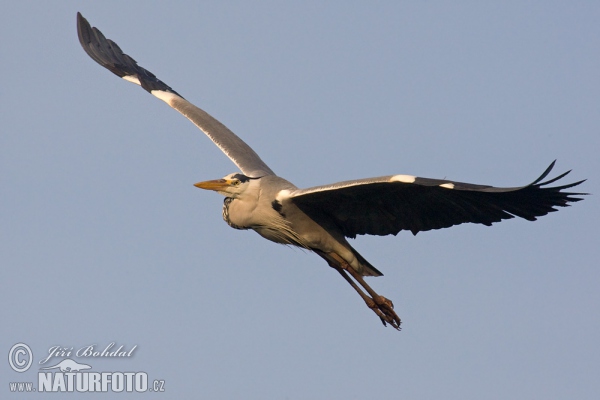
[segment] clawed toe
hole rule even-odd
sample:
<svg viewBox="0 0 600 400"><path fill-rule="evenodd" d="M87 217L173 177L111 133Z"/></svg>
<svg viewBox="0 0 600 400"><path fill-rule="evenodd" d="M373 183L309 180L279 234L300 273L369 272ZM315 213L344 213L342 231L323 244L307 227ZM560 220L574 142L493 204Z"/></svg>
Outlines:
<svg viewBox="0 0 600 400"><path fill-rule="evenodd" d="M391 325L394 329L400 330L401 319L400 319L393 309L393 303L388 299L382 296L376 296L375 299L368 298L371 301L366 301L368 307L373 310L376 314L381 320L384 326Z"/></svg>

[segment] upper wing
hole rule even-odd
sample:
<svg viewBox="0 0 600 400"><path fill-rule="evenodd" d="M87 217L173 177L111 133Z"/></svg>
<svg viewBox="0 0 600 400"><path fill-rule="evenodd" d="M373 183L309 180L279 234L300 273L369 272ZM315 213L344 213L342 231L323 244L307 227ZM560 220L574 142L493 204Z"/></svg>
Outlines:
<svg viewBox="0 0 600 400"><path fill-rule="evenodd" d="M346 237L353 238L357 235L364 234L381 235L396 234L402 230L409 230L414 234L427 230L444 228L468 222L487 225L517 216L533 221L538 217L556 210L555 206L568 207L567 203L583 200L572 196L586 194L565 192L561 191L577 185L584 181L554 187L544 187L564 177L569 171L545 182L541 182L549 173L554 165L554 161L537 180L527 186L510 188L501 188L442 180L423 178L406 175L398 175L342 182L326 186L321 186L291 191L286 196L304 212L319 223L329 225L333 224L339 228Z"/></svg>
<svg viewBox="0 0 600 400"><path fill-rule="evenodd" d="M159 79L149 71L139 66L135 60L122 52L118 45L105 37L97 28L92 28L86 19L78 12L77 17L77 27L79 40L83 48L92 59L118 76L128 81L141 85L144 89L165 102L186 117L199 128L240 168L241 172L250 177L257 177L275 174L248 145L225 126L207 113L186 100L174 90Z"/></svg>

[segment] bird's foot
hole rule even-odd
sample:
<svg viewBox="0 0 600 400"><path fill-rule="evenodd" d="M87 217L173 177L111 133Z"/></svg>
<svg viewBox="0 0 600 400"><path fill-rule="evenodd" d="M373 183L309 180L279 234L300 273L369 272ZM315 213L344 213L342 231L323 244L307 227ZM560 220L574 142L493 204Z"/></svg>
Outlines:
<svg viewBox="0 0 600 400"><path fill-rule="evenodd" d="M384 326L388 326L386 325L389 324L395 329L400 330L401 320L395 312L392 301L382 296L378 295L373 298L368 298L366 301L368 307L372 309L381 320Z"/></svg>

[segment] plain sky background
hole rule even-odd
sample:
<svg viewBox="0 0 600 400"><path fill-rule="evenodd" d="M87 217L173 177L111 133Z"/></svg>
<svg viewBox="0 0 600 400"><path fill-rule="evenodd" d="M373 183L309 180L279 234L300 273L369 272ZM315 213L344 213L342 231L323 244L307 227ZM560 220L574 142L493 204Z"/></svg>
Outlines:
<svg viewBox="0 0 600 400"><path fill-rule="evenodd" d="M133 359L87 360L98 371L143 371L166 382L166 394L119 394L124 398L280 399L597 399L600 392L600 257L598 196L600 189L600 4L596 1L439 2L273 1L89 2L4 2L0 19L1 54L0 217L0 397L21 399L32 396L9 393L8 382L36 380L39 360L54 344L77 348L88 344L138 346ZM413 236L403 231L396 237L360 237L351 243L386 276L369 280L376 290L393 301L403 322L401 333L384 326L340 276L314 254L270 243L252 232L232 230L221 219L222 196L193 188L196 181L219 178L237 169L195 126L160 101L94 63L79 46L76 31L77 10L141 64L188 99L212 114L248 142L275 172L301 187L388 174L406 174L501 186L524 185L534 180L556 158L555 175L573 168L565 183L587 178L581 189L596 195L537 221L511 220L489 227L470 224ZM34 367L21 375L11 370L5 360L11 345L26 342L34 352Z"/></svg>

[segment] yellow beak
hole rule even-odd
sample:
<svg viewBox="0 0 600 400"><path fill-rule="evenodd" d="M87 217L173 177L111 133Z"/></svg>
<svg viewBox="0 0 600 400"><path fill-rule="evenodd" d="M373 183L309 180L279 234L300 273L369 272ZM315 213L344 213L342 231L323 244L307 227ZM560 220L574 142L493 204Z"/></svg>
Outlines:
<svg viewBox="0 0 600 400"><path fill-rule="evenodd" d="M194 186L203 189L207 190L220 191L230 186L230 181L223 179L219 179L217 180L213 180L205 181L194 184Z"/></svg>

